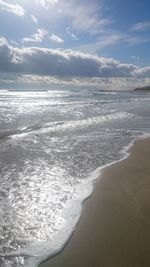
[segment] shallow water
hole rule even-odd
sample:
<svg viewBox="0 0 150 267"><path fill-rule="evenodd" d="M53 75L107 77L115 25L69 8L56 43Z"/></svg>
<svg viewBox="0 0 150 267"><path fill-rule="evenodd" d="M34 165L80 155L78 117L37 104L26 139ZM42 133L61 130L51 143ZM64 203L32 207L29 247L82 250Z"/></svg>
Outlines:
<svg viewBox="0 0 150 267"><path fill-rule="evenodd" d="M37 266L44 259L59 252L74 230L81 214L83 200L92 193L93 182L100 175L100 167L120 159L123 155L122 148L128 145L132 140L150 132L149 118L150 112L150 95L138 92L101 92L95 89L76 89L68 88L64 90L55 90L39 92L7 91L0 91L0 189L0 198L1 202L0 209L0 266L5 267Z"/></svg>

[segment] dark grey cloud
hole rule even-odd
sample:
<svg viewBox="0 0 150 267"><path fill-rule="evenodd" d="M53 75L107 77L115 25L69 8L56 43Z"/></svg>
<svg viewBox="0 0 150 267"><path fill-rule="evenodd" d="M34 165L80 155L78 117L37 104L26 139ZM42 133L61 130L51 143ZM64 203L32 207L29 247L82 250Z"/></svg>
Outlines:
<svg viewBox="0 0 150 267"><path fill-rule="evenodd" d="M150 77L150 67L141 68L135 65L127 64L121 64L120 62L110 58L105 58L70 50L41 48L37 47L19 48L13 47L8 44L7 40L1 37L0 42L0 72L12 72L20 74L41 75L63 77L81 77L85 78L102 77L139 77Z"/></svg>

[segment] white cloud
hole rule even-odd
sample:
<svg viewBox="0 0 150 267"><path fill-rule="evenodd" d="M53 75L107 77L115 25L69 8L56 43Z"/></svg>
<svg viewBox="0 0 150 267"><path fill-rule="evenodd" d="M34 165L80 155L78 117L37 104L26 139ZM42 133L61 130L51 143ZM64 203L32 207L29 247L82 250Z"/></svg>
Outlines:
<svg viewBox="0 0 150 267"><path fill-rule="evenodd" d="M0 47L7 45L8 45L8 44L7 40L3 37L1 37L0 40Z"/></svg>
<svg viewBox="0 0 150 267"><path fill-rule="evenodd" d="M21 40L23 44L24 43L28 43L33 42L31 43L38 42L42 42L46 35L47 37L48 33L45 29L41 28L40 28L36 30L38 31L37 32L29 37L26 37Z"/></svg>
<svg viewBox="0 0 150 267"><path fill-rule="evenodd" d="M132 55L131 58L135 60L140 60L140 58L141 57L137 56Z"/></svg>
<svg viewBox="0 0 150 267"><path fill-rule="evenodd" d="M46 9L49 9L49 7L58 3L58 0L35 0L35 2L39 4Z"/></svg>
<svg viewBox="0 0 150 267"><path fill-rule="evenodd" d="M25 12L25 9L24 11L23 7L16 3L14 4L12 4L2 0L0 0L0 9L3 10L7 11L8 12L13 13L18 16L24 16Z"/></svg>
<svg viewBox="0 0 150 267"><path fill-rule="evenodd" d="M46 29L40 28L38 28L36 33L31 35L31 36L23 38L21 41L23 43L35 43L42 42L46 36L47 38L48 36L48 31L44 30ZM53 33L50 37L49 35L49 39L54 42L61 44L65 41L60 37L54 34Z"/></svg>
<svg viewBox="0 0 150 267"><path fill-rule="evenodd" d="M65 17L67 16L71 21L70 20L71 25L70 26L77 31L82 32L84 32L92 34L96 34L104 31L104 29L109 25L113 23L110 19L104 18L102 13L100 4L99 3L95 1L94 3L89 1L81 2L71 1L65 2L67 1L63 1L61 2L60 3L60 7Z"/></svg>
<svg viewBox="0 0 150 267"><path fill-rule="evenodd" d="M121 45L121 44L127 46L133 46L138 44L145 43L150 41L150 40L149 36L148 38L141 36L134 36L129 33L125 33L109 30L111 31L106 31L106 32L101 34L100 37L98 37L96 41L84 44L77 47L77 45L75 48L82 51L87 52L93 53L98 52L105 48L105 49L109 47Z"/></svg>
<svg viewBox="0 0 150 267"><path fill-rule="evenodd" d="M38 22L37 18L33 15L31 15L31 17L34 23L37 24L38 24Z"/></svg>
<svg viewBox="0 0 150 267"><path fill-rule="evenodd" d="M84 45L81 45L78 47L76 49L87 52L91 52L94 53L103 49L103 48L110 47L114 45L116 45L120 44L124 42L127 42L127 37L126 35L121 33L110 32L106 34L101 34L101 35L97 40L96 42L88 43Z"/></svg>
<svg viewBox="0 0 150 267"><path fill-rule="evenodd" d="M39 4L48 10L49 8L49 14L47 15L51 17L48 19L54 19L55 22L57 18L57 23L60 22L65 21L67 26L71 28L73 32L80 33L84 32L92 34L96 34L102 32L107 26L112 25L112 20L107 18L103 16L101 5L98 1L92 1L86 0L82 1L76 0L68 0L70 1L64 0L35 0L35 2ZM76 36L71 36L74 37Z"/></svg>
<svg viewBox="0 0 150 267"><path fill-rule="evenodd" d="M149 37L137 36L128 36L127 40L127 44L130 46L133 46L138 44L145 43L150 41L150 38Z"/></svg>
<svg viewBox="0 0 150 267"><path fill-rule="evenodd" d="M150 29L150 21L142 21L144 22L139 22L133 25L131 29L133 31L143 31L149 29Z"/></svg>
<svg viewBox="0 0 150 267"><path fill-rule="evenodd" d="M60 37L54 34L53 34L48 38L51 40L55 42L60 44L65 42L64 41L61 37Z"/></svg>

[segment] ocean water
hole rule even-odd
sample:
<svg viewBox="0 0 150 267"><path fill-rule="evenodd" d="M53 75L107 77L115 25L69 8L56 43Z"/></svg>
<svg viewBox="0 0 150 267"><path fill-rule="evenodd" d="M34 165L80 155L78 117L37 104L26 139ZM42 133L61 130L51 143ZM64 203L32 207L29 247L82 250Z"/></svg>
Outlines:
<svg viewBox="0 0 150 267"><path fill-rule="evenodd" d="M135 139L141 136L150 134L150 94L138 92L104 92L91 88L67 88L55 89L47 91L14 91L0 90L0 97L0 267L36 267L46 259L57 254L68 241L78 222L81 214L83 201L92 194L93 184L100 175L101 168L124 157L124 149Z"/></svg>

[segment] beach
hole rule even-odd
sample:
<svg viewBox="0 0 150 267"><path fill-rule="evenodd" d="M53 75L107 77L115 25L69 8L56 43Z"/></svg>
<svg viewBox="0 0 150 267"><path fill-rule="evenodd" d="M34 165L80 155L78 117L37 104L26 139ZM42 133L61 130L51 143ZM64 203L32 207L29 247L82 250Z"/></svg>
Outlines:
<svg viewBox="0 0 150 267"><path fill-rule="evenodd" d="M76 91L69 87L60 89L40 92L32 91L11 91L7 90L0 92L0 112L1 116L0 125L0 176L0 198L1 202L0 219L0 233L1 237L0 248L0 266L31 267L36 267L47 260L43 266L72 267L80 266L127 267L149 266L149 189L149 171L148 166L149 150L149 140L136 141L142 145L137 147L135 164L132 156L126 161L121 160L127 156L126 150L133 142L143 136L150 136L150 125L149 121L150 99L147 94L139 92L119 91L107 92L101 91L97 88L81 88ZM131 162L129 167L126 162Z"/></svg>
<svg viewBox="0 0 150 267"><path fill-rule="evenodd" d="M48 261L40 265L40 267L99 267L150 267L150 254L149 250L150 246L150 164L150 138L135 141L135 142L130 151L129 157L117 163L115 163L103 169L99 180L95 182L93 195L84 203L81 217L75 232L65 248L61 253Z"/></svg>

